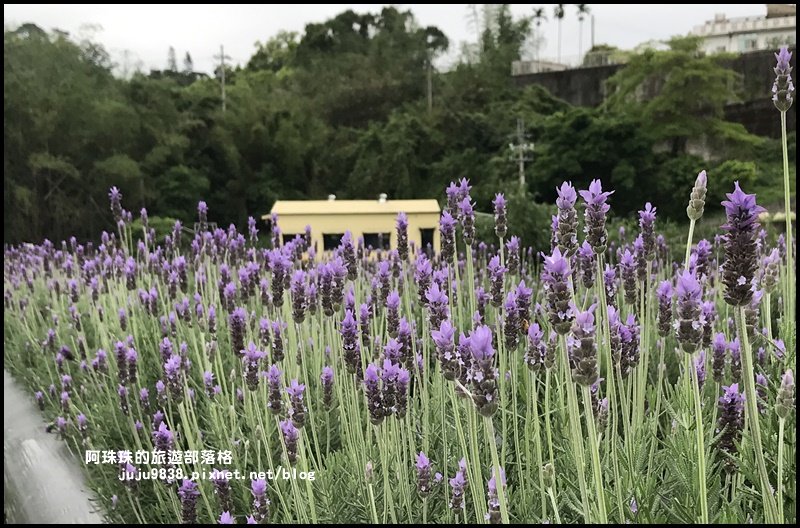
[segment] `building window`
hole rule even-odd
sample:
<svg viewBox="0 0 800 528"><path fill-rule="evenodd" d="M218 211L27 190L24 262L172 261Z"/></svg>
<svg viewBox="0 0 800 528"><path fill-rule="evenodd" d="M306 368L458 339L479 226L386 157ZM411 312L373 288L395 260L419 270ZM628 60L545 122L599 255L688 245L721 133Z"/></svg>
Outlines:
<svg viewBox="0 0 800 528"><path fill-rule="evenodd" d="M391 237L390 233L364 233L363 237L364 241L364 247L369 248L376 249L389 250Z"/></svg>
<svg viewBox="0 0 800 528"><path fill-rule="evenodd" d="M427 253L428 251L433 248L434 238L434 229L425 229L420 229L421 241L421 250Z"/></svg>
<svg viewBox="0 0 800 528"><path fill-rule="evenodd" d="M337 234L323 234L323 250L327 251L332 250L339 246L339 245L344 234L341 233Z"/></svg>
<svg viewBox="0 0 800 528"><path fill-rule="evenodd" d="M296 234L288 234L284 233L283 235L282 233L282 242L284 246L296 238L294 237L300 236Z"/></svg>

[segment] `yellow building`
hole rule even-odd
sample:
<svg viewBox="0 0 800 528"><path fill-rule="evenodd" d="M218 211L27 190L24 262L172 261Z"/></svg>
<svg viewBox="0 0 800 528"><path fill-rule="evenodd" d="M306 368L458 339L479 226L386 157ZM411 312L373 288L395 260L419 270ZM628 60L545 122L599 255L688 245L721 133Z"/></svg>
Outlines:
<svg viewBox="0 0 800 528"><path fill-rule="evenodd" d="M279 200L273 205L270 215L263 215L262 219L269 221L272 213L278 216L278 225L282 233L284 242L293 239L295 235L304 233L306 226L311 226L312 245L319 252L337 247L344 233L349 230L356 245L362 236L366 247L393 249L397 247L396 219L399 212L405 212L408 218L408 240L418 249L431 245L438 253L440 245L438 225L440 217L440 207L436 199L398 200L388 200L382 194L379 200L337 200L332 196L327 200L317 200L297 201Z"/></svg>

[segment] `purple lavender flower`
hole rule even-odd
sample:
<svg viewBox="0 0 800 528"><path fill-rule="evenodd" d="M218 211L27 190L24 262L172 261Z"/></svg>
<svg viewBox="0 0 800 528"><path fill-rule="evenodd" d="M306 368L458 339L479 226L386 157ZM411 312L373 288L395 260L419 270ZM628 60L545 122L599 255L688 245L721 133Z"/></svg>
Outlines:
<svg viewBox="0 0 800 528"><path fill-rule="evenodd" d="M282 333L286 326L285 324L277 320L271 323L272 337L271 359L275 363L282 361L285 357Z"/></svg>
<svg viewBox="0 0 800 528"><path fill-rule="evenodd" d="M283 412L282 385L282 372L274 363L267 372L268 394L268 399L267 408L275 415L281 415Z"/></svg>
<svg viewBox="0 0 800 528"><path fill-rule="evenodd" d="M687 215L690 220L698 220L703 216L707 189L707 175L705 169L698 174L698 175L690 195L689 205L687 207Z"/></svg>
<svg viewBox="0 0 800 528"><path fill-rule="evenodd" d="M660 283L656 290L656 294L658 302L658 315L657 326L659 336L664 337L669 335L672 323L673 311L672 304L673 290L671 281L665 280Z"/></svg>
<svg viewBox="0 0 800 528"><path fill-rule="evenodd" d="M695 245L693 257L695 257L694 264L696 273L698 277L709 277L709 269L713 248L708 240L702 239Z"/></svg>
<svg viewBox="0 0 800 528"><path fill-rule="evenodd" d="M266 353L257 349L256 345L252 342L250 342L243 355L242 360L244 367L244 375L247 386L249 390L254 391L258 389L258 375L260 368L260 362L266 357Z"/></svg>
<svg viewBox="0 0 800 528"><path fill-rule="evenodd" d="M722 332L715 334L712 344L712 371L714 380L719 383L723 380L725 372L725 367L727 354L728 344L724 334Z"/></svg>
<svg viewBox="0 0 800 528"><path fill-rule="evenodd" d="M280 426L286 451L288 462L292 465L296 464L298 452L297 451L298 448L299 432L294 423L294 419L287 419L280 422Z"/></svg>
<svg viewBox="0 0 800 528"><path fill-rule="evenodd" d="M455 346L454 339L456 329L448 319L444 319L437 330L433 330L431 334L444 377L450 381L456 379L460 372L459 357L455 352Z"/></svg>
<svg viewBox="0 0 800 528"><path fill-rule="evenodd" d="M433 282L431 286L426 293L426 298L428 302L429 316L429 321L432 328L438 328L443 320L449 318L449 300L445 292L441 290L437 282Z"/></svg>
<svg viewBox="0 0 800 528"><path fill-rule="evenodd" d="M386 297L386 306L387 310L386 314L387 326L387 331L391 337L397 337L397 333L399 322L400 295L395 289Z"/></svg>
<svg viewBox="0 0 800 528"><path fill-rule="evenodd" d="M649 262L655 261L656 251L656 239L654 230L654 226L656 218L656 210L649 201L647 202L644 209L639 211L639 225L641 230L641 234L644 246L644 257Z"/></svg>
<svg viewBox="0 0 800 528"><path fill-rule="evenodd" d="M306 280L306 273L302 270L297 270L292 274L291 281L290 291L292 302L292 313L293 319L296 324L301 324L304 320L307 301L305 284Z"/></svg>
<svg viewBox="0 0 800 528"><path fill-rule="evenodd" d="M636 307L637 301L637 286L636 263L633 255L629 249L625 249L619 262L621 278L624 286L625 302Z"/></svg>
<svg viewBox="0 0 800 528"><path fill-rule="evenodd" d="M783 46L775 56L777 63L774 69L776 76L772 90L772 100L777 109L781 112L787 112L792 105L795 88L794 87L791 76L792 67L790 65L792 55L787 46Z"/></svg>
<svg viewBox="0 0 800 528"><path fill-rule="evenodd" d="M481 324L471 332L469 338L469 348L472 360L467 378L471 385L472 398L479 412L482 416L491 417L498 409L497 370L494 366L495 351L492 343L493 337L491 329Z"/></svg>
<svg viewBox="0 0 800 528"><path fill-rule="evenodd" d="M542 278L546 293L549 318L552 327L561 335L565 335L570 329L574 315L570 304L571 296L569 284L569 280L571 273L568 261L562 255L559 249L555 248L551 256L545 256Z"/></svg>
<svg viewBox="0 0 800 528"><path fill-rule="evenodd" d="M506 259L506 265L509 273L513 275L520 272L520 239L516 236L511 236L506 244L506 250L507 254Z"/></svg>
<svg viewBox="0 0 800 528"><path fill-rule="evenodd" d="M581 312L573 308L576 313L572 328L572 338L569 342L572 368L572 380L579 384L589 386L596 382L599 376L597 350L595 339L594 309L597 305L591 305L588 310Z"/></svg>
<svg viewBox="0 0 800 528"><path fill-rule="evenodd" d="M702 390L704 384L706 379L706 355L705 350L701 350L697 357L695 358L694 362L694 366L698 381L699 388Z"/></svg>
<svg viewBox="0 0 800 528"><path fill-rule="evenodd" d="M443 212L439 222L439 226L441 241L441 255L442 261L446 263L451 261L455 253L455 231L456 221L452 216L450 212L446 210Z"/></svg>
<svg viewBox="0 0 800 528"><path fill-rule="evenodd" d="M432 469L430 461L424 452L421 451L417 454L415 467L417 472L417 491L422 498L426 498L432 492Z"/></svg>
<svg viewBox="0 0 800 528"><path fill-rule="evenodd" d="M751 302L753 294L752 289L753 280L758 264L756 248L756 233L759 227L758 220L758 215L765 210L756 204L756 195L748 195L742 191L737 180L733 193L727 193L728 200L721 202L725 208L728 222L722 226L726 233L724 239L725 260L723 266L722 281L725 287L724 296L726 302L733 306L746 306Z"/></svg>
<svg viewBox="0 0 800 528"><path fill-rule="evenodd" d="M596 254L601 254L605 252L608 238L605 223L607 214L611 207L607 203L608 197L615 191L603 191L601 181L596 179L591 182L588 190L579 192L586 204L585 217L585 227L586 239L592 247Z"/></svg>
<svg viewBox="0 0 800 528"><path fill-rule="evenodd" d="M741 438L742 431L744 424L744 411L745 395L739 392L739 385L735 383L723 388L723 394L719 399L719 416L717 426L718 439L716 445L726 455L725 466L728 471L733 471L736 466L734 457L737 449L737 444Z"/></svg>
<svg viewBox="0 0 800 528"><path fill-rule="evenodd" d="M119 223L122 219L123 214L121 204L122 194L117 187L113 186L110 190L108 194L110 202L110 206L115 222Z"/></svg>
<svg viewBox="0 0 800 528"><path fill-rule="evenodd" d="M269 517L269 511L270 501L267 496L267 481L263 479L255 479L251 481L251 493L253 496L253 518L260 524L267 524Z"/></svg>
<svg viewBox="0 0 800 528"><path fill-rule="evenodd" d="M247 319L247 313L244 308L236 308L229 316L229 321L231 345L232 351L237 355L241 356L244 352L245 347L244 343Z"/></svg>
<svg viewBox="0 0 800 528"><path fill-rule="evenodd" d="M788 369L783 375L780 387L777 392L775 406L776 413L779 417L779 418L784 420L793 412L795 405L794 400L795 384L792 370Z"/></svg>
<svg viewBox="0 0 800 528"><path fill-rule="evenodd" d="M399 212L396 219L397 243L397 248L400 258L404 261L408 260L409 247L408 242L408 220L407 215L403 212Z"/></svg>
<svg viewBox="0 0 800 528"><path fill-rule="evenodd" d="M221 514L218 520L218 524L222 525L223 524L235 524L235 519L231 513L229 511L225 510Z"/></svg>
<svg viewBox="0 0 800 528"><path fill-rule="evenodd" d="M473 205L469 196L465 196L458 204L463 236L465 244L468 248L472 246L474 242L475 232L475 217Z"/></svg>
<svg viewBox="0 0 800 528"><path fill-rule="evenodd" d="M463 510L464 506L464 497L468 483L466 458L462 458L459 462L459 468L454 477L449 480L449 482L451 489L451 500L449 506L456 514Z"/></svg>
<svg viewBox="0 0 800 528"><path fill-rule="evenodd" d="M184 479L178 491L182 509L182 518L183 524L196 524L197 520L196 509L197 501L200 495L199 491L196 483L188 479Z"/></svg>
<svg viewBox="0 0 800 528"><path fill-rule="evenodd" d="M512 350L516 348L519 343L519 331L521 323L519 317L517 309L517 295L515 291L510 291L507 296L504 305L504 316L503 327L505 342L507 349Z"/></svg>
<svg viewBox="0 0 800 528"><path fill-rule="evenodd" d="M320 378L323 394L323 406L330 411L333 405L333 394L334 372L331 366L324 366Z"/></svg>
<svg viewBox="0 0 800 528"><path fill-rule="evenodd" d="M39 409L43 411L45 408L44 396L42 391L36 391L35 394L35 398L37 402Z"/></svg>
<svg viewBox="0 0 800 528"><path fill-rule="evenodd" d="M493 256L488 263L487 270L489 273L491 285L491 301L493 306L500 307L503 302L503 281L506 268L501 265L499 256Z"/></svg>
<svg viewBox="0 0 800 528"><path fill-rule="evenodd" d="M301 429L305 424L305 417L307 410L305 406L304 399L305 385L298 382L298 379L292 379L289 386L286 390L290 400L290 406L289 415L293 424L296 428Z"/></svg>
<svg viewBox="0 0 800 528"><path fill-rule="evenodd" d="M370 416L370 420L373 425L381 425L386 413L383 404L382 394L380 385L381 381L379 368L374 363L370 363L366 368L363 382L368 409Z"/></svg>
<svg viewBox="0 0 800 528"><path fill-rule="evenodd" d="M765 293L769 294L775 291L776 288L780 279L780 270L781 258L778 248L773 248L769 254L763 258L761 268L763 272L761 278L761 285Z"/></svg>
<svg viewBox="0 0 800 528"><path fill-rule="evenodd" d="M342 338L343 353L345 364L349 373L353 374L357 372L361 363L361 356L360 347L358 341L358 329L357 324L352 312L346 309L345 316L340 325L340 331Z"/></svg>
<svg viewBox="0 0 800 528"><path fill-rule="evenodd" d="M715 320L717 316L716 307L713 301L704 301L701 306L701 319L703 323L703 329L702 346L707 347L711 345Z"/></svg>
<svg viewBox="0 0 800 528"><path fill-rule="evenodd" d="M605 288L607 299L609 303L613 303L616 297L617 291L617 276L615 268L606 263L603 274L603 281Z"/></svg>
<svg viewBox="0 0 800 528"><path fill-rule="evenodd" d="M497 193L493 201L495 225L495 232L498 237L502 239L507 235L507 207L505 198L502 193Z"/></svg>
<svg viewBox="0 0 800 528"><path fill-rule="evenodd" d="M677 306L676 337L683 350L688 353L693 353L701 345L703 332L703 323L701 319L701 308L700 301L702 293L702 289L693 272L685 271L678 276L676 289L677 297Z"/></svg>
<svg viewBox="0 0 800 528"><path fill-rule="evenodd" d="M504 490L506 486L506 478L504 470L501 468L496 468L492 467L492 476L488 482L487 501L488 507L488 511L485 515L487 520L492 524L500 524L502 520L501 513L500 504L497 486L497 474L499 471L500 480L500 484Z"/></svg>
<svg viewBox="0 0 800 528"><path fill-rule="evenodd" d="M534 322L529 325L527 333L527 347L524 358L525 363L532 372L539 372L544 365L544 360L547 354L546 345L543 338L544 334L539 325Z"/></svg>
<svg viewBox="0 0 800 528"><path fill-rule="evenodd" d="M577 199L577 194L575 189L570 182L564 182L561 186L556 188L558 196L556 203L558 211L555 221L554 235L556 244L564 256L571 257L578 248L577 233L578 226L577 213L575 206Z"/></svg>
<svg viewBox="0 0 800 528"><path fill-rule="evenodd" d="M218 499L222 510L226 512L232 511L233 507L232 491L226 472L214 469L211 478L214 488L214 492Z"/></svg>
<svg viewBox="0 0 800 528"><path fill-rule="evenodd" d="M582 245L579 247L575 256L577 271L579 271L582 282L586 289L590 289L594 286L595 262L595 258L594 253L590 245L585 240Z"/></svg>

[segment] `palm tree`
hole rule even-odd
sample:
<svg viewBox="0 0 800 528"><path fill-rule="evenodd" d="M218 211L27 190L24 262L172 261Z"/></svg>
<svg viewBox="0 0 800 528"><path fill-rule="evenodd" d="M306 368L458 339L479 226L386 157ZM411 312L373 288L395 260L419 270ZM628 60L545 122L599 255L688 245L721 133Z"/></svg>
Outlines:
<svg viewBox="0 0 800 528"><path fill-rule="evenodd" d="M534 60L538 63L539 57L539 46L537 40L539 36L539 29L542 22L547 20L544 7L538 7L533 9L533 20L535 23L536 28L534 36L535 54Z"/></svg>
<svg viewBox="0 0 800 528"><path fill-rule="evenodd" d="M577 14L579 22L579 47L578 52L579 60L581 60L582 54L582 26L586 15L590 12L589 8L587 4L576 4L577 10Z"/></svg>
<svg viewBox="0 0 800 528"><path fill-rule="evenodd" d="M556 4L556 7L554 9L554 16L558 22L558 39L557 52L558 62L561 63L561 29L562 21L565 15L564 4Z"/></svg>

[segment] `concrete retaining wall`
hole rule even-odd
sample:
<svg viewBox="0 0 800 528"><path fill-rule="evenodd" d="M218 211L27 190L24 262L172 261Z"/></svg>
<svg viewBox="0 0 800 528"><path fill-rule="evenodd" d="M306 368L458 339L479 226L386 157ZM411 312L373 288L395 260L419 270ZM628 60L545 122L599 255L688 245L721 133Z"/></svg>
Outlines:
<svg viewBox="0 0 800 528"><path fill-rule="evenodd" d="M78 460L56 436L45 432L46 425L31 396L16 383L8 372L4 370L4 495L6 523L69 524L79 523L98 524L103 522L82 473Z"/></svg>

